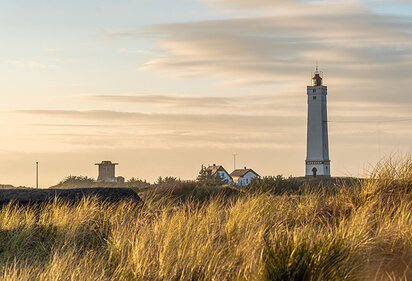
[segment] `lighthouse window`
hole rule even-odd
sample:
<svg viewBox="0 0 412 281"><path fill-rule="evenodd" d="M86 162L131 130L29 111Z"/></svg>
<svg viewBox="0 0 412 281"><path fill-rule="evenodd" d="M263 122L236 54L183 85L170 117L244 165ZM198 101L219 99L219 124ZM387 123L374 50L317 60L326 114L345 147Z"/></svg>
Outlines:
<svg viewBox="0 0 412 281"><path fill-rule="evenodd" d="M316 100L316 96L313 96L313 100Z"/></svg>

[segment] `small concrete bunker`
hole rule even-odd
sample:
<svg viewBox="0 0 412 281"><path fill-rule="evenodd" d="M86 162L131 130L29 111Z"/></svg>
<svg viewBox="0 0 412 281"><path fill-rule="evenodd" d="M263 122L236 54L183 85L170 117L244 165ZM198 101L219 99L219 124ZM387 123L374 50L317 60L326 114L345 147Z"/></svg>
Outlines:
<svg viewBox="0 0 412 281"><path fill-rule="evenodd" d="M102 161L101 163L97 163L94 165L98 165L98 178L97 180L101 182L109 182L120 183L124 183L125 179L121 176L117 177L115 175L115 166L119 164L117 163L113 163L110 161Z"/></svg>

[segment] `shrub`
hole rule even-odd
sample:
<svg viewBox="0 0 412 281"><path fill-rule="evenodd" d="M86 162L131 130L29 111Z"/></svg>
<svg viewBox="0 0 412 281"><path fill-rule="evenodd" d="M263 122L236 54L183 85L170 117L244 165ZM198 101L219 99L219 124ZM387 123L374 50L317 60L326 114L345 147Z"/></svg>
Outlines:
<svg viewBox="0 0 412 281"><path fill-rule="evenodd" d="M133 188L138 190L150 187L150 183L149 183L145 180L138 179L138 178L133 177L129 179L126 184L127 186L128 187Z"/></svg>
<svg viewBox="0 0 412 281"><path fill-rule="evenodd" d="M215 196L219 196L228 197L238 193L238 191L231 188L227 186L207 186L195 181L179 181L164 183L148 189L143 192L139 193L143 200L148 199L146 198L160 199L164 197L168 197L170 199L180 201L188 201L192 200L202 202L206 200Z"/></svg>
<svg viewBox="0 0 412 281"><path fill-rule="evenodd" d="M328 238L324 240L315 241L309 241L305 239L297 242L285 239L276 242L274 247L267 242L265 250L266 256L264 271L264 277L266 280L279 281L288 280L292 281L319 280L344 280L354 268L353 264L348 267L347 264L350 256L348 247L347 249L342 240L338 240L334 238Z"/></svg>
<svg viewBox="0 0 412 281"><path fill-rule="evenodd" d="M75 186L83 185L88 186L93 185L96 181L92 178L90 178L86 176L69 176L67 177L58 183L58 185L77 185Z"/></svg>
<svg viewBox="0 0 412 281"><path fill-rule="evenodd" d="M245 191L256 192L269 192L273 194L282 194L286 193L290 194L294 194L298 193L303 185L302 183L292 177L286 178L280 175L273 177L253 178L250 184L245 187Z"/></svg>
<svg viewBox="0 0 412 281"><path fill-rule="evenodd" d="M227 183L220 175L221 174L217 173L214 175L212 175L212 171L209 169L203 166L202 165L202 169L201 169L197 178L198 183L205 186L221 186Z"/></svg>

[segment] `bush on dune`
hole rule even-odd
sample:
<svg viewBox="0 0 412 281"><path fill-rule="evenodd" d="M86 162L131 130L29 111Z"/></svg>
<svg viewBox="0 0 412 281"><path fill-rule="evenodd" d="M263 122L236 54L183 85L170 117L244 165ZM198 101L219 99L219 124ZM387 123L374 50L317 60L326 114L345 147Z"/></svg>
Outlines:
<svg viewBox="0 0 412 281"><path fill-rule="evenodd" d="M209 199L217 196L221 196L227 198L234 195L238 194L239 192L231 187L226 185L220 186L215 186L217 185L210 186L194 181L183 181L178 180L174 181L164 182L148 189L140 193L139 194L143 200L150 198L156 199L160 199L166 197L172 200L181 202L194 200L196 201L203 202Z"/></svg>
<svg viewBox="0 0 412 281"><path fill-rule="evenodd" d="M52 189L60 189L83 188L93 188L102 187L117 188L115 187L122 188L129 188L133 189L138 192L147 188L152 185L145 180L141 180L137 178L133 177L128 180L128 181L123 183L111 182L96 181L95 179L84 176L68 176L62 180L56 185L49 187Z"/></svg>
<svg viewBox="0 0 412 281"><path fill-rule="evenodd" d="M252 179L250 184L245 187L245 190L251 192L268 192L279 195L282 194L296 194L302 189L303 183L299 181L292 177L286 178L280 175L274 177L270 177L256 178Z"/></svg>
<svg viewBox="0 0 412 281"><path fill-rule="evenodd" d="M409 156L407 157L397 159L392 157L387 160L380 162L372 172L368 180L364 181L362 187L364 198L367 202L374 200L375 202L386 203L396 202L398 200L405 199L412 200L412 158Z"/></svg>

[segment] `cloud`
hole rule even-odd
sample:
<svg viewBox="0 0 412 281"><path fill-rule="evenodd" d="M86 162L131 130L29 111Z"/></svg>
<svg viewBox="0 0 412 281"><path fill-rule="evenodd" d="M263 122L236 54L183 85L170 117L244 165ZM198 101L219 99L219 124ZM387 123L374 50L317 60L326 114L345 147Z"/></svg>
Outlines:
<svg viewBox="0 0 412 281"><path fill-rule="evenodd" d="M374 2L388 2L395 3L393 2L398 3L412 3L412 0L374 0Z"/></svg>
<svg viewBox="0 0 412 281"><path fill-rule="evenodd" d="M267 12L286 13L296 13L300 14L313 13L317 14L326 10L333 13L344 13L348 11L353 11L366 10L367 6L362 2L354 0L334 0L330 1L324 0L321 1L317 0L205 0L205 1L227 10L242 10L251 11L255 10Z"/></svg>
<svg viewBox="0 0 412 281"><path fill-rule="evenodd" d="M54 48L48 48L44 50L46 53L59 54L63 53L63 50L62 49Z"/></svg>
<svg viewBox="0 0 412 281"><path fill-rule="evenodd" d="M273 144L280 145L288 143L297 138L301 139L306 131L306 112L299 108L289 108L268 113L258 107L253 111L246 111L240 110L241 114L228 112L224 114L220 113L207 114L191 113L156 113L124 112L108 110L90 110L86 111L70 110L21 110L16 113L32 116L30 120L37 120L36 127L46 127L48 134L63 135L60 137L56 137L59 141L86 144L89 139L90 146L100 143L97 139L108 139L107 143L101 142L105 145L112 145L116 141L131 147L158 146L165 141L169 146L200 145L206 146L227 145L244 145ZM396 121L386 125L396 131L395 135L408 130L408 122L401 123L396 120L411 119L410 107L406 104L397 104L385 105L375 102L336 102L329 106L329 118L333 134L333 128L340 128L337 134L351 134L355 131L357 135L368 136L367 131L382 121ZM76 119L79 123L72 123ZM394 128L400 128L397 132ZM79 136L84 136L83 140Z"/></svg>
<svg viewBox="0 0 412 281"><path fill-rule="evenodd" d="M16 113L28 115L32 121L30 128L36 127L36 132L43 132L33 139L34 147L38 138L43 139L43 143L49 143L48 147L53 147L55 143L76 148L86 147L115 148L119 147L132 149L139 148L153 148L212 147L231 148L238 147L268 147L275 148L296 146L300 142L302 133L301 129L305 122L305 118L299 113L295 116L272 116L229 114L163 114L93 110L86 111L68 110L21 110Z"/></svg>
<svg viewBox="0 0 412 281"><path fill-rule="evenodd" d="M340 99L353 100L376 98L383 101L393 100L412 102L407 81L412 79L411 67L412 63L412 21L407 18L374 14L358 2L340 2L336 4L326 1L308 4L299 2L299 10L269 15L185 23L178 23L152 26L146 31L160 37L157 44L164 55L155 56L142 65L141 69L158 71L169 76L189 78L195 76L217 77L226 79L225 85L251 86L266 83L300 86L303 91L304 81L308 79L316 60L320 61L321 67L326 73L326 80L330 86L335 86L335 93ZM390 84L392 88L390 98L386 86ZM253 1L242 1L245 5ZM264 4L273 1L260 1ZM343 11L337 7L346 7Z"/></svg>
<svg viewBox="0 0 412 281"><path fill-rule="evenodd" d="M60 67L58 65L50 64L46 64L42 63L32 60L7 60L3 62L6 64L11 65L19 67L29 68L48 69L55 69Z"/></svg>
<svg viewBox="0 0 412 281"><path fill-rule="evenodd" d="M171 95L149 94L123 95L96 95L80 96L81 99L107 103L144 104L154 105L162 110L163 108L166 112L171 108L175 108L179 110L185 109L186 114L191 114L208 113L220 115L228 114L237 114L240 112L244 115L255 115L257 111L261 114L268 114L269 118L276 116L302 116L302 111L306 105L306 99L304 91L293 92L289 89L286 94L279 93L267 94L256 94L227 96L223 97L213 96L194 96ZM388 120L395 118L407 118L412 117L410 113L410 105L407 103L392 101L384 103L376 101L368 101L340 99L332 94L329 103L330 115L342 119L349 117L356 120L369 120L374 118Z"/></svg>
<svg viewBox="0 0 412 281"><path fill-rule="evenodd" d="M97 37L103 40L108 41L112 41L121 38L134 38L138 36L147 35L149 35L145 32L137 31L128 31L124 32L120 31L113 31L99 30L97 33Z"/></svg>
<svg viewBox="0 0 412 281"><path fill-rule="evenodd" d="M148 62L144 67L173 67L177 69L198 69L200 73L207 64L211 68L225 70L240 67L243 71L253 73L274 73L288 75L302 67L307 63L312 63L314 56L318 56L324 64L345 62L360 65L364 63L375 64L385 62L389 59L401 62L405 58L410 59L411 36L408 32L412 27L412 23L400 21L396 18L383 17L370 14L357 13L349 15L322 15L261 17L163 25L152 27L153 32L163 32L170 35L163 39L159 40L160 48L171 55L157 58Z"/></svg>
<svg viewBox="0 0 412 281"><path fill-rule="evenodd" d="M370 122L385 121L398 120L412 118L409 104L399 103L381 103L372 101L368 102L350 101L337 102L329 103L328 107L330 115L329 122L335 121L339 122L344 121L350 121L345 124L353 126L351 122L366 123Z"/></svg>
<svg viewBox="0 0 412 281"><path fill-rule="evenodd" d="M180 107L224 107L229 105L232 101L232 99L228 97L223 97L211 96L207 97L191 96L178 96L151 94L139 94L137 95L91 95L84 97L85 99L106 102L130 103L145 104L154 104L163 106Z"/></svg>
<svg viewBox="0 0 412 281"><path fill-rule="evenodd" d="M147 128L183 130L215 131L227 129L233 131L259 131L263 129L272 130L295 125L301 122L304 118L301 113L296 112L296 116L271 115L273 116L261 115L220 114L207 115L209 114L193 114L153 113L125 112L106 110L91 110L87 111L69 110L18 110L17 113L43 117L51 118L89 120L96 122L118 124L127 124L130 126L138 126L141 128Z"/></svg>
<svg viewBox="0 0 412 281"><path fill-rule="evenodd" d="M272 7L276 5L284 5L289 2L300 2L296 0L210 0L210 2L221 5L223 5L231 7L261 7Z"/></svg>
<svg viewBox="0 0 412 281"><path fill-rule="evenodd" d="M253 111L257 109L276 110L280 110L279 104L283 103L283 109L290 110L289 113L297 112L293 108L299 107L298 102L303 99L297 94L288 93L288 95L270 94L258 94L260 93L237 95L226 95L222 96L212 95L204 95L200 96L195 94L190 95L160 94L136 94L132 95L128 94L104 95L94 95L76 96L76 98L85 101L96 101L108 103L143 104L149 104L161 108L173 108L189 110L193 112L197 112L201 109L207 110L213 112L217 112L223 110L230 113L242 110L241 112L249 111ZM285 111L283 114L289 115Z"/></svg>
<svg viewBox="0 0 412 281"><path fill-rule="evenodd" d="M153 51L137 49L138 50L133 50L126 48L120 48L120 50L118 50L122 53L137 54L152 54L153 56L154 52Z"/></svg>
<svg viewBox="0 0 412 281"><path fill-rule="evenodd" d="M292 138L294 139L286 142L286 138L295 134L277 134L272 132L256 134L250 134L239 132L227 133L229 132L218 132L213 134L202 132L188 132L183 134L177 131L168 131L160 133L144 133L122 132L116 132L116 134L103 133L91 134L68 133L64 134L45 134L46 137L55 141L62 143L79 146L88 147L114 148L119 146L133 148L140 147L153 148L200 147L245 147L253 145L255 147L265 147L280 148L293 147L300 144L300 138Z"/></svg>

